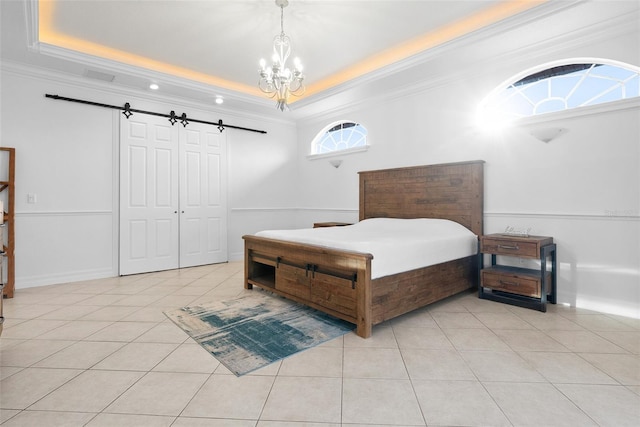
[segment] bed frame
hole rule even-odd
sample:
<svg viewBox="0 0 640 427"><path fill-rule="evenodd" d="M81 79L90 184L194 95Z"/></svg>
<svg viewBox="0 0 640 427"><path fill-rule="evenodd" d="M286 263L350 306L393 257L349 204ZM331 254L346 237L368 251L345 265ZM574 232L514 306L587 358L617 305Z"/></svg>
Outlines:
<svg viewBox="0 0 640 427"><path fill-rule="evenodd" d="M372 334L372 326L466 290L478 285L477 255L371 280L372 254L346 251L249 235L245 235L245 289L251 289L255 285L357 325L357 334L365 339ZM360 172L359 220L379 217L402 218L443 218L458 222L480 237L483 231L483 161L464 162Z"/></svg>

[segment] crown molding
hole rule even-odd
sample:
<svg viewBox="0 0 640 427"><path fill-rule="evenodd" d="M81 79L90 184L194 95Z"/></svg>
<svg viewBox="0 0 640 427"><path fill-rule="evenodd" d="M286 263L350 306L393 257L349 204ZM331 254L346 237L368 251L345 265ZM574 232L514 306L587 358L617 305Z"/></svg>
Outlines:
<svg viewBox="0 0 640 427"><path fill-rule="evenodd" d="M613 38L629 34L638 30L638 23L640 19L639 13L620 15L607 20L601 20L594 24L589 26L584 26L578 29L562 34L562 35L510 50L492 58L493 61L499 61L511 64L517 64L523 61L514 59L515 53L521 53L520 57L526 57L527 62L532 62L532 60L537 60L543 63L549 62L549 58L562 54L566 50L592 45L601 41L606 38ZM526 55L522 53L526 51Z"/></svg>

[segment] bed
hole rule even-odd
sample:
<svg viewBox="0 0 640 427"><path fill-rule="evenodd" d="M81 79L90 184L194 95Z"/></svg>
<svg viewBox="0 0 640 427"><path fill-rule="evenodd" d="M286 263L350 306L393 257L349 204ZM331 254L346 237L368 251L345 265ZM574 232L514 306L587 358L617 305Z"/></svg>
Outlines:
<svg viewBox="0 0 640 427"><path fill-rule="evenodd" d="M383 256L348 248L331 247L323 242L286 240L267 235L245 235L245 260L244 285L247 290L257 286L355 324L357 334L365 339L371 336L372 326L477 286L478 274L476 252L455 259L421 267L414 267L398 272L371 268L377 266L376 261L382 262ZM462 162L359 172L359 223L353 226L339 227L324 234L335 234L340 229L352 229L365 223L382 224L367 220L432 218L451 221L462 226L474 235L477 251L477 237L483 233L483 161Z"/></svg>

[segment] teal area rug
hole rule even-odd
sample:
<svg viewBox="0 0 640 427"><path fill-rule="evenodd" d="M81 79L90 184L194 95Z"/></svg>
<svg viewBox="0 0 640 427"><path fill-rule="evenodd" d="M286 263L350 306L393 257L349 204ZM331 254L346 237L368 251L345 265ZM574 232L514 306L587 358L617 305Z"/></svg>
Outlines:
<svg viewBox="0 0 640 427"><path fill-rule="evenodd" d="M355 329L355 325L333 317L305 306L265 292L254 290L249 294L237 298L197 305L166 312L164 314L238 377L301 351L343 335Z"/></svg>

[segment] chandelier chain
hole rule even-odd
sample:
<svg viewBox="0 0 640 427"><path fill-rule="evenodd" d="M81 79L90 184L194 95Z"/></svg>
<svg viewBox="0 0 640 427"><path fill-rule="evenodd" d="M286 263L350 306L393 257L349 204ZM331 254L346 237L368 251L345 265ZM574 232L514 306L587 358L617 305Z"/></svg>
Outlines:
<svg viewBox="0 0 640 427"><path fill-rule="evenodd" d="M283 25L284 20L283 15L284 17L284 6L282 5L280 6L281 12L281 36L283 36L285 35L284 30L284 23Z"/></svg>

